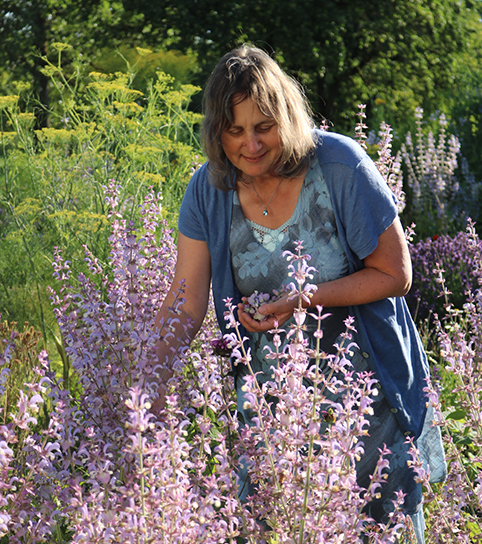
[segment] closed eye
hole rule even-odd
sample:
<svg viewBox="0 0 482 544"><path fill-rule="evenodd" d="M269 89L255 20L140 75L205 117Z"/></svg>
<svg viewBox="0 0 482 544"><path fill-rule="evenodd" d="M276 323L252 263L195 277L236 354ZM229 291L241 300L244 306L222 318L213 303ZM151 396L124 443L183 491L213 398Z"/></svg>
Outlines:
<svg viewBox="0 0 482 544"><path fill-rule="evenodd" d="M243 129L237 127L233 127L226 130L227 133L233 136L239 136L243 133Z"/></svg>
<svg viewBox="0 0 482 544"><path fill-rule="evenodd" d="M255 126L255 131L260 134L267 133L277 124L273 122L267 123L261 123ZM245 130L241 127L236 126L232 126L225 131L230 135L236 137L242 136Z"/></svg>
<svg viewBox="0 0 482 544"><path fill-rule="evenodd" d="M265 124L259 125L256 127L256 131L260 133L266 133L270 131L275 125L275 123L271 123L269 124Z"/></svg>

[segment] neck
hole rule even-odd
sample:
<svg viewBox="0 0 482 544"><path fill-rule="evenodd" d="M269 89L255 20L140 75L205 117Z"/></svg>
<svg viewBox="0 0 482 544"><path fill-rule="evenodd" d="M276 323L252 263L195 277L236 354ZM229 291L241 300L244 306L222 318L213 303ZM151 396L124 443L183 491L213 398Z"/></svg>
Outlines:
<svg viewBox="0 0 482 544"><path fill-rule="evenodd" d="M281 176L276 186L267 203L263 201L257 191L253 180L251 180L252 187L255 194L257 198L263 209L262 213L263 213L264 217L268 215L268 208L270 205L281 183L283 178Z"/></svg>

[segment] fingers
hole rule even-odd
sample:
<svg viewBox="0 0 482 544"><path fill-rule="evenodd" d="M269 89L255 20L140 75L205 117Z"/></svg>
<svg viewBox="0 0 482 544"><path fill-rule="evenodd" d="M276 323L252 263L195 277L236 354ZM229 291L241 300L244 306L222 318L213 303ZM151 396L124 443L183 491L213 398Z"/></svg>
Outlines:
<svg viewBox="0 0 482 544"><path fill-rule="evenodd" d="M261 305L258 310L260 314L268 316L274 316L278 318L278 322L281 324L283 323L293 315L293 312L297 302L288 300L285 296L277 301L268 303Z"/></svg>
<svg viewBox="0 0 482 544"><path fill-rule="evenodd" d="M238 318L240 323L250 332L265 332L283 325L293 314L293 309L291 305L279 304L277 302L264 305L260 307L263 311L259 313L265 314L266 318L260 321L252 318L252 315L244 311L244 307L242 303L238 305Z"/></svg>
<svg viewBox="0 0 482 544"><path fill-rule="evenodd" d="M253 319L252 315L244 311L243 304L238 304L238 318L240 323L250 332L264 332L270 330L274 328L277 320L275 316L270 315L262 321L257 320Z"/></svg>
<svg viewBox="0 0 482 544"><path fill-rule="evenodd" d="M266 319L262 321L255 320L249 314L245 312L240 309L238 313L239 322L250 332L264 332L273 328L275 320L274 316L270 316Z"/></svg>

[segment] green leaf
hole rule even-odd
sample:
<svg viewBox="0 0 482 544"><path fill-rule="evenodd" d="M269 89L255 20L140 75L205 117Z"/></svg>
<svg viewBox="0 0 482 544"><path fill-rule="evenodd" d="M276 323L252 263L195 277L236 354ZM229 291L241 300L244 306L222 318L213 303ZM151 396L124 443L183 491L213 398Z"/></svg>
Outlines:
<svg viewBox="0 0 482 544"><path fill-rule="evenodd" d="M449 414L446 419L463 420L466 418L466 412L460 409L457 409Z"/></svg>
<svg viewBox="0 0 482 544"><path fill-rule="evenodd" d="M472 522L467 522L467 527L470 529L471 533L471 537L476 535L480 535L482 531L478 523Z"/></svg>

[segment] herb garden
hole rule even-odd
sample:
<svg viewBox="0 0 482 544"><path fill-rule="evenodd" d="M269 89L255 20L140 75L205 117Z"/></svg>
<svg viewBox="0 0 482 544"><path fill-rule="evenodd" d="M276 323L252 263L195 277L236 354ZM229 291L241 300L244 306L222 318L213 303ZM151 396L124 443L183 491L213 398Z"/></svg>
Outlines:
<svg viewBox="0 0 482 544"><path fill-rule="evenodd" d="M181 283L170 319L160 331L154 328L155 315L173 279L177 212L190 176L203 161L198 135L201 116L188 110L190 98L201 89L177 83L161 72L144 94L134 88L130 75L91 73L88 79L65 75L61 63L63 44L55 44L60 60L44 67L59 98L49 128L35 129L26 89L0 99L0 307L2 311L0 359L0 544L75 543L260 543L414 542L409 522L400 511L404 496L398 495L390 525L374 525L364 513L364 506L383 484L388 452L383 450L368 490L357 487L354 461L363 455L363 436L370 432L366 419L378 387L372 374L353 375L348 361L353 323L347 319L345 338L334 356L308 350L303 341L304 320L316 320L322 336L323 308L304 310L295 313L296 327L285 336L273 330L272 380L260 387L252 373L244 386L250 408L259 415L256 426L241 428L236 417L232 365L250 365L229 299L226 303L226 317L232 332L221 339L212 309L193 343L173 356L174 377L170 381L166 409L159 415L150 411L156 373L155 346L160 334L168 340L181 308L184 287ZM354 136L366 148L397 197L414 266L414 284L407 298L429 355L433 382L427 385L427 402L443 435L448 474L444 483L431 483L431 468L423 464L416 441L412 447L413 468L424 487L427 543L482 543L482 244L477 233L479 187L463 160L457 138L449 134L444 116L425 122L421 109L414 112L416 133L401 136L400 152L392 153L393 132L386 124L368 135L362 106ZM300 299L311 290L309 260L300 242L286 258L293 280L290 291ZM259 489L246 505L237 500L236 466L248 462ZM343 392L343 402L319 411L327 390ZM334 369L328 379L317 370L323 359ZM316 386L307 388L306 377Z"/></svg>

